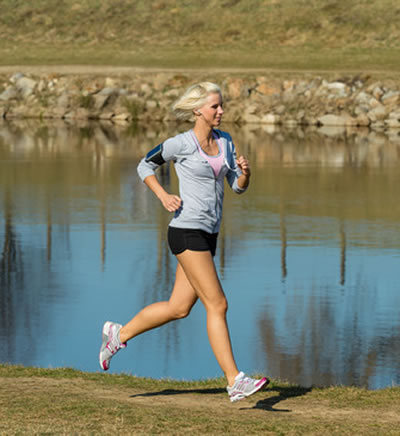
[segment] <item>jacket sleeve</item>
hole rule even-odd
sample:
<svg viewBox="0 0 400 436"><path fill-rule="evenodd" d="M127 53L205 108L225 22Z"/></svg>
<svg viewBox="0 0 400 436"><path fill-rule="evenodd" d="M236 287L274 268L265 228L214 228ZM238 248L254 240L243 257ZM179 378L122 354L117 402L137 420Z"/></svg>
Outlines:
<svg viewBox="0 0 400 436"><path fill-rule="evenodd" d="M175 138L170 138L165 141L149 152L139 163L137 169L138 174L142 181L147 177L151 175L154 175L156 170L164 163L175 159L175 157L179 152L181 148L181 144L179 140ZM157 147L161 147L159 159L148 159L151 154Z"/></svg>
<svg viewBox="0 0 400 436"><path fill-rule="evenodd" d="M226 159L229 169L226 175L227 180L230 186L234 192L240 194L244 193L247 189L247 187L243 189L238 186L237 179L242 175L242 171L240 169L237 165L236 161L237 157L235 147L233 143L232 139L228 134L226 138L227 140L227 154Z"/></svg>

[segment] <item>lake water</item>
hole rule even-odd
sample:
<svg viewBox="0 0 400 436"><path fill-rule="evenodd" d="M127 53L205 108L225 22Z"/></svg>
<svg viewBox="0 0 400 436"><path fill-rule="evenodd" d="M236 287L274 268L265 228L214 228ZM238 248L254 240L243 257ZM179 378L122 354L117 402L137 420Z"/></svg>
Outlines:
<svg viewBox="0 0 400 436"><path fill-rule="evenodd" d="M339 384L363 386L373 389L400 384L400 298L399 281L400 249L400 137L397 131L378 133L370 131L280 129L272 127L223 125L233 135L237 147L251 159L253 173L250 190L240 197L226 189L225 212L216 258L217 268L230 305L228 314L234 351L239 367L250 373L259 372L306 386ZM140 308L156 300L167 299L173 282L176 263L166 244L166 231L170 216L135 174L138 159L160 141L187 128L181 125L135 126L131 125L16 122L0 124L0 362L46 367L68 367L97 372L102 323L107 319L126 323ZM198 303L189 317L138 337L113 359L110 372L158 378L200 379L222 375L210 349L206 333L204 308ZM171 192L177 192L177 181L172 167L159 175Z"/></svg>

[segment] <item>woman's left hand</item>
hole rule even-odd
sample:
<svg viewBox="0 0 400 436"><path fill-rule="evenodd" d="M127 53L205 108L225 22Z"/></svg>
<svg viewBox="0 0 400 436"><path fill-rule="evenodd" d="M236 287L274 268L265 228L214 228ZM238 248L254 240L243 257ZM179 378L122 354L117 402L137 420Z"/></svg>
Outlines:
<svg viewBox="0 0 400 436"><path fill-rule="evenodd" d="M242 172L242 174L248 177L252 174L251 173L249 162L244 156L240 156L236 161L238 166Z"/></svg>

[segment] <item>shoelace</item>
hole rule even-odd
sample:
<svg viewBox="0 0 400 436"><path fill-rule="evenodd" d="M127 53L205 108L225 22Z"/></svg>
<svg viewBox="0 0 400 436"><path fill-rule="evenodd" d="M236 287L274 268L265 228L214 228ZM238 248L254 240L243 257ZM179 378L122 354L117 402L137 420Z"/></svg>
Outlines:
<svg viewBox="0 0 400 436"><path fill-rule="evenodd" d="M120 346L117 344L112 344L112 341L110 341L106 344L106 348L110 351L112 355L114 354L119 350Z"/></svg>

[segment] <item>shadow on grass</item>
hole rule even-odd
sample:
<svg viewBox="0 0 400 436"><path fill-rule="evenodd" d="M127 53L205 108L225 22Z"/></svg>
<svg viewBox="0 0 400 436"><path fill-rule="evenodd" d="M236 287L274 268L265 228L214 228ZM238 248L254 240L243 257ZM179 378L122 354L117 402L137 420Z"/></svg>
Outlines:
<svg viewBox="0 0 400 436"><path fill-rule="evenodd" d="M167 389L160 391L132 395L131 398L140 397L147 397L158 396L165 395L163 396L171 395L194 394L217 394L226 393L226 390L223 388L205 388L203 389L181 389L183 390L175 389Z"/></svg>
<svg viewBox="0 0 400 436"><path fill-rule="evenodd" d="M290 398L306 395L308 393L312 391L312 388L294 387L283 387L276 386L266 389L271 392L277 392L277 395L271 396L259 401L252 407L244 407L239 410L260 409L272 412L291 412L291 409L278 409L273 407L276 405Z"/></svg>
<svg viewBox="0 0 400 436"><path fill-rule="evenodd" d="M283 387L276 386L264 389L259 392L277 392L277 394L258 401L253 407L243 407L239 409L241 410L260 409L272 412L291 412L291 409L278 409L273 407L276 405L290 398L306 395L308 393L312 391L312 388L294 387ZM203 389L167 389L160 391L131 395L131 398L142 397L165 396L173 395L196 394L205 394L210 395L226 393L225 388L205 388Z"/></svg>

